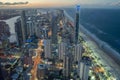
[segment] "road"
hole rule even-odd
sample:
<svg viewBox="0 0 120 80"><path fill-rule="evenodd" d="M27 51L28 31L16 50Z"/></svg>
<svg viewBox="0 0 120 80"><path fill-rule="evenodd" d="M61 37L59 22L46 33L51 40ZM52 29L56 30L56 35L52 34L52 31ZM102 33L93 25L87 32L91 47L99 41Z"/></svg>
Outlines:
<svg viewBox="0 0 120 80"><path fill-rule="evenodd" d="M38 48L36 50L36 57L33 58L34 63L33 67L31 71L31 76L32 74L31 80L38 80L37 77L37 68L38 64L41 64L42 62L42 60L40 56L43 50L42 51L43 40L39 40L38 44Z"/></svg>

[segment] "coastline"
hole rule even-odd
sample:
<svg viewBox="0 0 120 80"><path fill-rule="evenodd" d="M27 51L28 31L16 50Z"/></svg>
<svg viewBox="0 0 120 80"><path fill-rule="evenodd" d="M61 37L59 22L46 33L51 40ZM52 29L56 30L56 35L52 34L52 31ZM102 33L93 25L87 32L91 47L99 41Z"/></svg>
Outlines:
<svg viewBox="0 0 120 80"><path fill-rule="evenodd" d="M105 64L106 64L110 67L110 71L115 71L111 73L115 74L120 80L119 76L120 74L120 54L109 46L108 44L102 41L96 37L96 36L86 29L80 24L80 32L84 35L81 35L85 40L90 42L89 45L90 48L91 46L93 51L94 50L97 56L102 58L103 60L101 61ZM65 15L67 19L74 23L74 21L72 17L70 17L68 13L64 10Z"/></svg>
<svg viewBox="0 0 120 80"><path fill-rule="evenodd" d="M95 42L95 43L98 47L100 49L103 51L112 58L114 58L114 59L118 65L120 65L119 61L120 63L120 54L116 51L110 47L110 45L106 43L103 41L102 41L99 39L93 34L87 30L81 25L80 26L80 31L86 35L88 38L89 36L89 40L90 39Z"/></svg>

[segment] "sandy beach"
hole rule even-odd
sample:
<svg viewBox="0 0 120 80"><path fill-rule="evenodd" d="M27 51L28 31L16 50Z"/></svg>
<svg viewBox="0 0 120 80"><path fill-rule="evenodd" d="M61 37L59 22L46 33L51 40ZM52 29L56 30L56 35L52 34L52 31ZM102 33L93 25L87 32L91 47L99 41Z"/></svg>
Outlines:
<svg viewBox="0 0 120 80"><path fill-rule="evenodd" d="M88 45L94 52L93 52L95 56L99 57L102 64L107 66L106 67L105 70L106 68L106 70L111 72L113 75L118 77L119 79L118 80L120 79L119 74L120 76L120 65L116 63L117 62L113 59L115 58L111 58L112 56L111 57L107 54L109 53L106 53L102 50L101 50L97 44L89 38L86 34L82 33L81 32L81 36L87 41Z"/></svg>
<svg viewBox="0 0 120 80"><path fill-rule="evenodd" d="M114 77L115 75L118 79L116 80L120 80L120 75L119 77L120 73L120 54L114 50L107 44L104 42L100 40L87 30L81 25L80 26L80 37L81 35L84 39L88 44L88 45L92 50L93 52L94 50L94 55L95 55L100 58L100 62L104 65L106 65L105 69L113 74ZM74 19L71 19L73 18L69 16L66 11L64 11L66 16L70 21L74 23ZM105 45L105 49L104 52L103 49L100 48L102 42L102 46ZM106 53L106 51L105 50L106 50L110 50Z"/></svg>

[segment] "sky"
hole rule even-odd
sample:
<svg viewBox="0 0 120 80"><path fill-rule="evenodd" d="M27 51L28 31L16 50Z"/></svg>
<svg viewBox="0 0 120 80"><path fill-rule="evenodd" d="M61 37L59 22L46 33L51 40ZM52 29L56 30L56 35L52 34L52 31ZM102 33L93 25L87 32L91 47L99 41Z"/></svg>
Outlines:
<svg viewBox="0 0 120 80"><path fill-rule="evenodd" d="M0 7L11 7L12 5L12 7L16 6L17 7L22 7L20 6L25 7L52 7L61 6L59 7L63 6L67 6L79 4L82 5L97 6L95 7L100 6L106 6L104 7L109 6L113 6L114 7L115 6L120 7L120 0L0 0L1 3L2 1L2 5L0 2ZM8 4L5 3L10 3Z"/></svg>

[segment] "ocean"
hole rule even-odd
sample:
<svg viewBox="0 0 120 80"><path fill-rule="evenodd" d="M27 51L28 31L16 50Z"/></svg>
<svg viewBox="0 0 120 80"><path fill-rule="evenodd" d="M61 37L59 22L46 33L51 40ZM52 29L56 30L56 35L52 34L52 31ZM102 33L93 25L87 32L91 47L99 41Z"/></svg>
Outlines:
<svg viewBox="0 0 120 80"><path fill-rule="evenodd" d="M95 35L101 40L107 43L108 44L114 49L120 53L120 9L98 9L94 8L94 9L91 8L87 9L89 8L84 8L80 10L80 24L81 24L88 30ZM68 14L75 20L75 9L73 8L67 8L65 9Z"/></svg>

